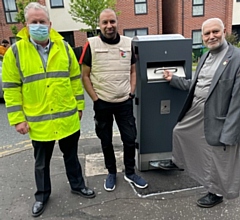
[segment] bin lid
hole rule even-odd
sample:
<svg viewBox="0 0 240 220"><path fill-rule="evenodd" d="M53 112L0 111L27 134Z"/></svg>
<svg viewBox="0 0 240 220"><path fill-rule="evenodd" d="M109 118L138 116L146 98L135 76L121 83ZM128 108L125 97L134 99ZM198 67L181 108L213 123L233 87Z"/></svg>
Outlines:
<svg viewBox="0 0 240 220"><path fill-rule="evenodd" d="M169 40L181 39L185 39L182 35L178 34L163 34L161 35L149 35L137 36L133 37L133 41L154 41Z"/></svg>

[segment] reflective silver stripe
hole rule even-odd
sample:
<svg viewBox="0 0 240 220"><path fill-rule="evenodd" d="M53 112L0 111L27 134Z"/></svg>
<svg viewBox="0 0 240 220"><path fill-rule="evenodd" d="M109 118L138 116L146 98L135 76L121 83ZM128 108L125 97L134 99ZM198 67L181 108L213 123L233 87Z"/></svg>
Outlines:
<svg viewBox="0 0 240 220"><path fill-rule="evenodd" d="M28 83L40 80L47 78L52 78L65 77L69 77L69 72L63 71L59 71L57 72L52 72L42 73L34 75L28 76L24 78L23 83Z"/></svg>
<svg viewBox="0 0 240 220"><path fill-rule="evenodd" d="M69 72L70 70L71 62L71 58L69 50L68 43L67 42L63 40L64 44L66 48L67 53L69 61Z"/></svg>
<svg viewBox="0 0 240 220"><path fill-rule="evenodd" d="M51 78L64 77L68 77L70 76L69 72L65 71L54 72L40 73L35 75L24 77L23 73L21 70L20 65L20 61L18 49L16 43L11 46L12 48L13 53L16 59L16 64L19 71L20 77L23 83L27 83L32 82L46 78ZM63 40L66 49L69 62L69 69L70 71L71 59L69 51L68 43L64 41Z"/></svg>
<svg viewBox="0 0 240 220"><path fill-rule="evenodd" d="M78 95L74 97L77 99L75 100L84 100L84 95Z"/></svg>
<svg viewBox="0 0 240 220"><path fill-rule="evenodd" d="M3 82L3 88L17 88L22 86L22 84L20 83L15 83L7 82Z"/></svg>
<svg viewBox="0 0 240 220"><path fill-rule="evenodd" d="M57 72L47 72L47 78L52 78L65 77L69 77L69 75L70 75L68 71L59 71Z"/></svg>
<svg viewBox="0 0 240 220"><path fill-rule="evenodd" d="M16 60L16 64L19 71L20 76L23 82L23 74L20 67L20 62L18 50L16 43L14 43L11 47Z"/></svg>
<svg viewBox="0 0 240 220"><path fill-rule="evenodd" d="M39 73L39 74L28 76L23 78L23 84L32 82L40 80L45 79L45 75L47 74L44 73Z"/></svg>
<svg viewBox="0 0 240 220"><path fill-rule="evenodd" d="M71 77L70 78L71 82L73 80L80 79L80 73L79 75Z"/></svg>
<svg viewBox="0 0 240 220"><path fill-rule="evenodd" d="M21 105L17 105L15 106L7 107L6 110L7 108L7 113L17 112L18 111L22 111L22 106Z"/></svg>
<svg viewBox="0 0 240 220"><path fill-rule="evenodd" d="M50 114L39 116L26 116L27 121L32 122L37 122L49 120L53 120L55 119L62 118L70 116L74 114L78 111L76 107L75 109L69 111L56 113L52 114Z"/></svg>

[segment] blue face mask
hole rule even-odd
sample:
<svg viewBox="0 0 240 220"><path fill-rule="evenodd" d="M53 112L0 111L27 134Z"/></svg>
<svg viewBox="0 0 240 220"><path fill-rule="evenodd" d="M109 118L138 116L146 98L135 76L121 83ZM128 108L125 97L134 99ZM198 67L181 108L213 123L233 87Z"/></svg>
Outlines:
<svg viewBox="0 0 240 220"><path fill-rule="evenodd" d="M48 31L49 26L48 25L38 24L28 24L29 29L29 33L32 39L37 41L42 42L48 39L49 35L49 29Z"/></svg>

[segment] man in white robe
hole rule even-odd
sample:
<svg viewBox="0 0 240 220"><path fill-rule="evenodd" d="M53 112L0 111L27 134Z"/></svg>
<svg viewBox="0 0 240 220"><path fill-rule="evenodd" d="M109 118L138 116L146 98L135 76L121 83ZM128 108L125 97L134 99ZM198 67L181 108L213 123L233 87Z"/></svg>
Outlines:
<svg viewBox="0 0 240 220"><path fill-rule="evenodd" d="M226 30L221 20L217 18L211 18L202 23L202 38L205 46L210 50L202 56L195 73L193 80L188 80L175 76L169 71L165 71L164 76L166 80L170 81L170 85L185 90L189 89L189 93L177 123L173 131L173 140L172 161L165 163L159 163L159 167L166 170L177 169L183 169L187 171L191 177L197 181L207 189L208 193L197 201L197 205L201 207L208 208L215 206L223 201L223 197L227 199L233 199L239 196L240 184L240 153L239 149L240 141L240 50L228 43L225 39Z"/></svg>

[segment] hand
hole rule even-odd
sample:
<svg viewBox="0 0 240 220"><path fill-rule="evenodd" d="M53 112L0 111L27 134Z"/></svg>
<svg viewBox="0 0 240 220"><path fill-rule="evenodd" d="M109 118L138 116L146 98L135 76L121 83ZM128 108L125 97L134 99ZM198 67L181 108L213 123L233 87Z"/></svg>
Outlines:
<svg viewBox="0 0 240 220"><path fill-rule="evenodd" d="M133 93L129 93L129 97L130 99L134 99L135 98L135 94Z"/></svg>
<svg viewBox="0 0 240 220"><path fill-rule="evenodd" d="M165 80L170 81L171 81L173 73L172 72L168 70L164 70L163 76Z"/></svg>
<svg viewBox="0 0 240 220"><path fill-rule="evenodd" d="M82 110L78 110L79 118L80 121L82 117L83 112L82 114Z"/></svg>
<svg viewBox="0 0 240 220"><path fill-rule="evenodd" d="M96 97L95 97L92 99L93 101L94 102L98 100L99 99L97 95Z"/></svg>
<svg viewBox="0 0 240 220"><path fill-rule="evenodd" d="M28 133L30 128L29 127L28 123L26 122L22 122L15 125L15 127L16 131L20 133L20 134L24 134Z"/></svg>

